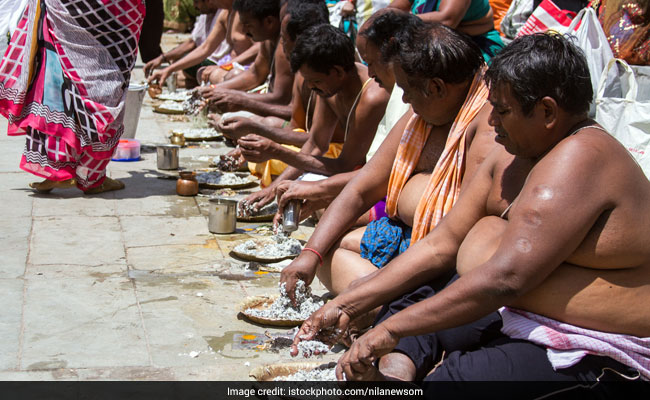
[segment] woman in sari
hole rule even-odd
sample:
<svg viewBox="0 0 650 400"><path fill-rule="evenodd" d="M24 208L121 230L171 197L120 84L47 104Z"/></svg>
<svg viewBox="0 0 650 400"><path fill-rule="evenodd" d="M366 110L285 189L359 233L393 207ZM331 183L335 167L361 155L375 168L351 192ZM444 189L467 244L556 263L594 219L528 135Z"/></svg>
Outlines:
<svg viewBox="0 0 650 400"><path fill-rule="evenodd" d="M20 163L21 168L46 180L29 185L40 192L48 192L54 188L77 187L88 195L123 188L122 182L106 177L106 168L123 131L124 103L131 72L136 59L138 41L145 12L144 0L80 0L63 2L54 0L29 0L28 5L13 35L8 49L0 64L0 111L9 121L8 135L26 135L26 144Z"/></svg>

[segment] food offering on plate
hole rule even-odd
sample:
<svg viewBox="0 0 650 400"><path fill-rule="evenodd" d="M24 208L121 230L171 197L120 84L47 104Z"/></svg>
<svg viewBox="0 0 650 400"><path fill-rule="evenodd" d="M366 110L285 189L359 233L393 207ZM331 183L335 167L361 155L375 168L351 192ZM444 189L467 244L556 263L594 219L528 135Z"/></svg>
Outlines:
<svg viewBox="0 0 650 400"><path fill-rule="evenodd" d="M250 371L249 375L258 381L291 381L295 382L304 381L337 381L335 373L336 363L332 362L326 364L315 362L293 362L291 363L282 363L259 366Z"/></svg>
<svg viewBox="0 0 650 400"><path fill-rule="evenodd" d="M296 257L302 251L302 244L297 240L281 234L270 238L256 239L251 239L239 244L233 248L232 253L238 257L249 261L268 262L278 262L287 259Z"/></svg>
<svg viewBox="0 0 650 400"><path fill-rule="evenodd" d="M318 296L312 295L310 287L305 285L304 281L300 280L296 283L295 296L298 307L294 306L288 296L285 288L286 282L280 285L280 296L257 296L249 298L241 305L240 310L243 315L251 321L266 325L279 326L298 326L313 313L324 305L324 300ZM314 351L326 352L325 348L313 348L312 355ZM310 352L305 347L303 354Z"/></svg>
<svg viewBox="0 0 650 400"><path fill-rule="evenodd" d="M167 101L183 102L188 100L192 96L191 91L183 89L179 89L175 92L164 92L158 95L157 98L158 100Z"/></svg>
<svg viewBox="0 0 650 400"><path fill-rule="evenodd" d="M218 171L210 171L197 174L197 180L202 188L210 188L214 189L231 188L231 189L255 186L257 182L254 177L246 173L233 173Z"/></svg>
<svg viewBox="0 0 650 400"><path fill-rule="evenodd" d="M256 210L251 203L241 201L237 209L237 219L241 221L258 222L272 221L278 209L276 201L266 205L258 210Z"/></svg>
<svg viewBox="0 0 650 400"><path fill-rule="evenodd" d="M187 141L204 141L217 140L223 137L217 131L212 128L176 128L172 130L172 134L182 134Z"/></svg>
<svg viewBox="0 0 650 400"><path fill-rule="evenodd" d="M166 101L154 107L154 111L165 114L184 114L185 112L182 103L174 101Z"/></svg>

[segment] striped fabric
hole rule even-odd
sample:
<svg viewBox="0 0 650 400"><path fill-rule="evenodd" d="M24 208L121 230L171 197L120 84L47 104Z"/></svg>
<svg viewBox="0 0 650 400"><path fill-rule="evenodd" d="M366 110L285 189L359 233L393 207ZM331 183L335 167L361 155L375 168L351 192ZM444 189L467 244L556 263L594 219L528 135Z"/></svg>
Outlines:
<svg viewBox="0 0 650 400"><path fill-rule="evenodd" d="M547 355L554 369L568 368L576 364L584 357L589 354L609 357L639 371L643 380L650 380L650 338L641 338L629 335L602 332L578 327L536 314L505 307L500 310L503 321L502 333L512 338L526 340L547 348Z"/></svg>
<svg viewBox="0 0 650 400"><path fill-rule="evenodd" d="M0 111L9 121L8 135L28 135L21 168L47 179L61 181L76 177L79 186L84 189L100 185L105 175L105 169L123 130L124 103L131 72L136 60L138 40L145 12L144 0L29 0L28 5L12 37L7 53L0 63Z"/></svg>
<svg viewBox="0 0 650 400"><path fill-rule="evenodd" d="M489 91L483 80L484 68L475 75L466 99L450 130L445 147L435 167L416 209L411 244L417 242L433 229L452 207L459 195L462 177L465 167L465 134L468 127L484 105L487 100ZM414 115L410 120L403 134L392 169L389 181L386 205L387 214L391 217L395 217L397 213L397 205L401 191L415 169L422 151L432 130L433 126L426 122L419 115Z"/></svg>

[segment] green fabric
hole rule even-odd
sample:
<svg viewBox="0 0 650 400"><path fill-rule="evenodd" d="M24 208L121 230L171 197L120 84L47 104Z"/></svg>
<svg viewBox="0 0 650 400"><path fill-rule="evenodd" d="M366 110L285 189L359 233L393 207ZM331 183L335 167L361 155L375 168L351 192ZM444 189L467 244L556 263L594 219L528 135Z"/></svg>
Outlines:
<svg viewBox="0 0 650 400"><path fill-rule="evenodd" d="M199 14L193 4L193 0L164 0L164 12L166 25L170 25L185 24L187 29L190 29L194 21Z"/></svg>

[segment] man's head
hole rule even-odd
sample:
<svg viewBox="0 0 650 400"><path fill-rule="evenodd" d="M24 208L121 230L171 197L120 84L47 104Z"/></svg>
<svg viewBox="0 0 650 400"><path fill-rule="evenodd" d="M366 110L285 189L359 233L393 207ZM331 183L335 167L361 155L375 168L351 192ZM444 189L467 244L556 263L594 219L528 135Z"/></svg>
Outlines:
<svg viewBox="0 0 650 400"><path fill-rule="evenodd" d="M331 97L339 91L349 73L355 69L354 48L352 41L345 33L329 24L322 24L310 28L298 37L290 59L292 71L301 73L308 87L325 97Z"/></svg>
<svg viewBox="0 0 650 400"><path fill-rule="evenodd" d="M329 21L329 16L327 8L324 1L320 0L308 2L300 2L296 0L288 1L286 12L282 20L280 37L285 54L289 59L298 36L311 27L322 24L327 24Z"/></svg>
<svg viewBox="0 0 650 400"><path fill-rule="evenodd" d="M230 8L232 5L232 0L193 0L193 4L196 9L199 13L204 14L216 13L219 9Z"/></svg>
<svg viewBox="0 0 650 400"><path fill-rule="evenodd" d="M375 79L381 87L390 88L394 85L395 80L390 61L391 57L395 54L398 49L397 44L399 35L403 32L408 32L423 26L424 22L415 15L391 8L384 8L375 13L361 26L357 40L357 47L368 68L369 75Z"/></svg>
<svg viewBox="0 0 650 400"><path fill-rule="evenodd" d="M491 60L489 69L486 74L486 80L490 88L490 100L493 105L493 110L490 116L490 124L494 126L497 133L497 141L505 146L506 150L519 156L536 158L553 146L558 134L563 138L568 132L555 132L563 121L575 119L586 119L593 94L588 66L583 52L564 37L556 34L538 34L524 36L512 42Z"/></svg>
<svg viewBox="0 0 650 400"><path fill-rule="evenodd" d="M401 33L394 44L398 49L392 57L394 71L397 84L404 90L403 101L410 104L415 112L433 125L443 125L453 121L466 94L456 89L463 86L468 86L484 62L479 48L470 38L439 23L428 23L420 26L412 25L410 30Z"/></svg>
<svg viewBox="0 0 650 400"><path fill-rule="evenodd" d="M239 12L242 25L247 35L257 42L276 39L279 33L280 25L279 15L280 13L280 4L279 0L235 0L233 4L233 10Z"/></svg>

